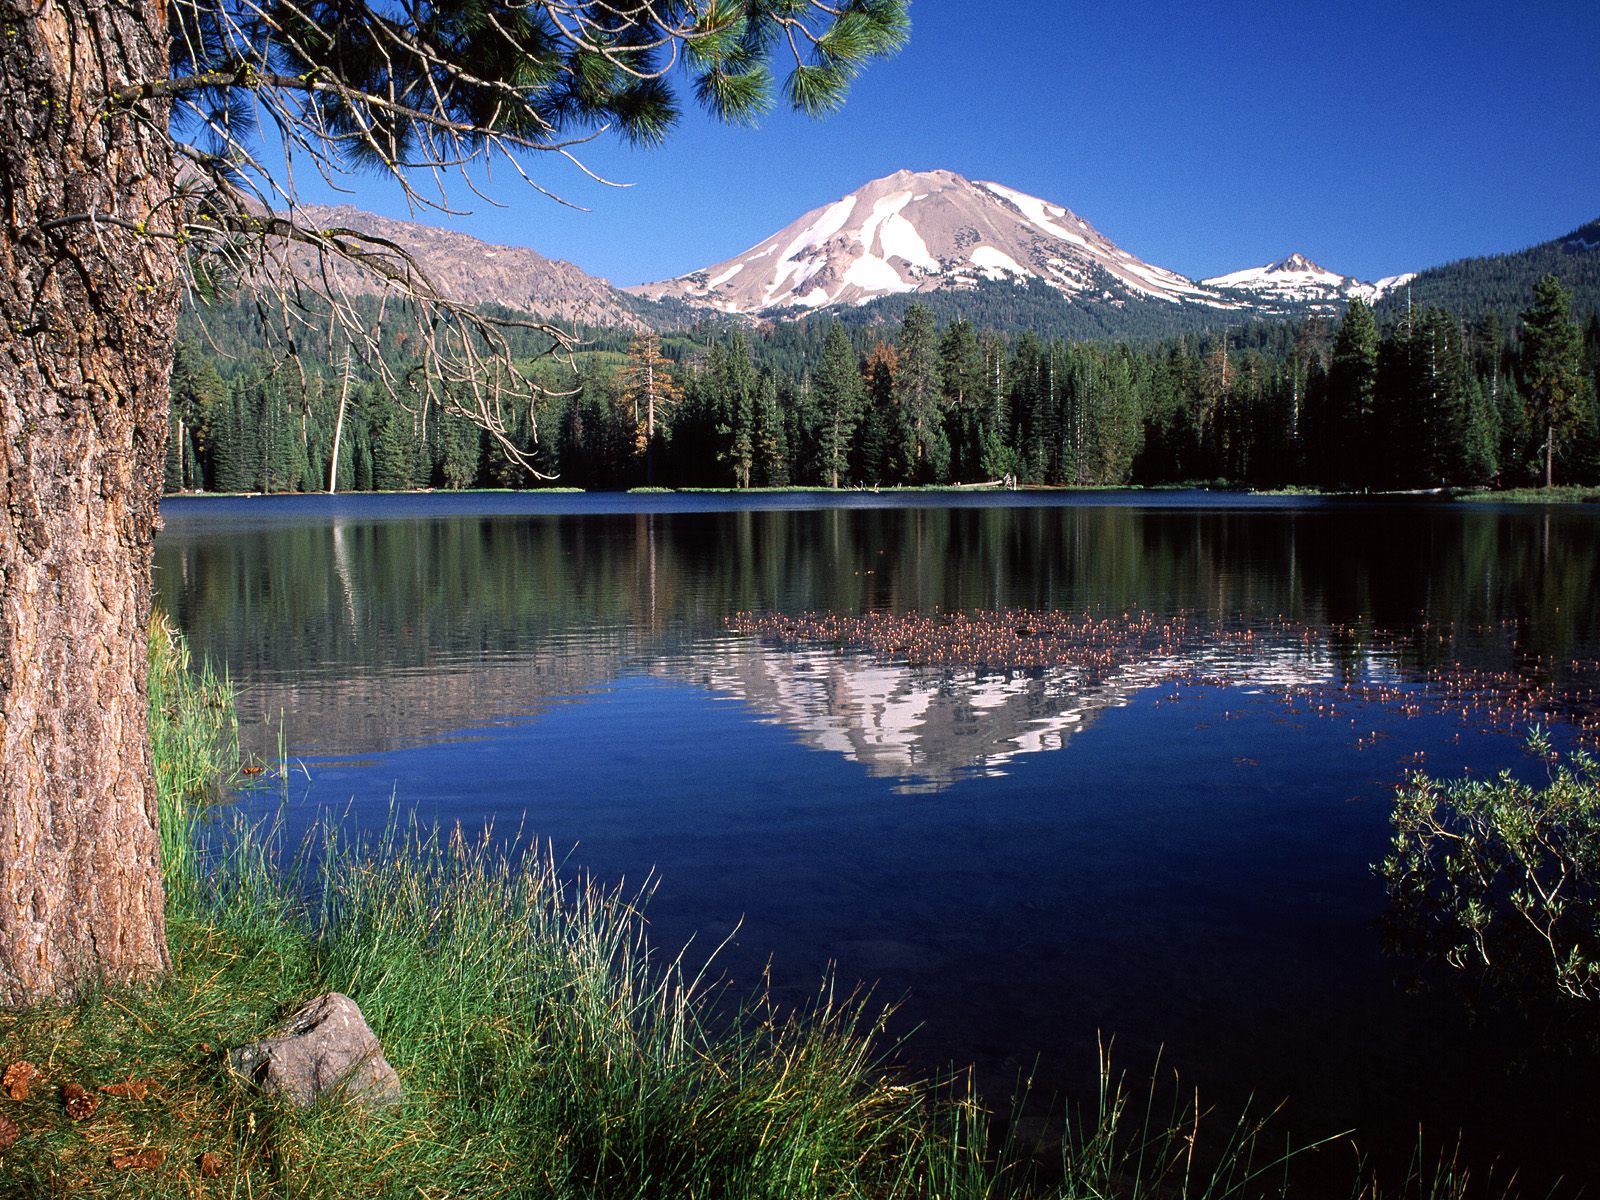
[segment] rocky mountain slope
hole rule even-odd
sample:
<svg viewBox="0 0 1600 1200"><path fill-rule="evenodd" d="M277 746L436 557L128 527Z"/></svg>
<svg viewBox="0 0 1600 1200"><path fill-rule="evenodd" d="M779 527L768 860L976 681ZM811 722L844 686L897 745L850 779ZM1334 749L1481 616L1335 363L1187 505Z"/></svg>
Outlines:
<svg viewBox="0 0 1600 1200"><path fill-rule="evenodd" d="M623 289L528 248L487 244L464 233L369 214L351 207L307 208L303 216L322 226L346 226L392 240L410 250L448 297L469 303L497 305L565 323L628 328L677 328L706 316L783 318L830 310L855 321L894 321L912 299L931 304L942 321L963 315L977 323L1087 339L1159 336L1245 321L1315 313L1336 314L1355 296L1388 310L1397 303L1437 304L1470 318L1493 312L1513 324L1539 275L1554 272L1573 290L1579 314L1600 311L1600 220L1527 250L1451 263L1416 274L1365 282L1323 267L1296 253L1275 262L1197 281L1141 260L1065 208L995 182L972 182L950 171L896 172L806 214L741 255L670 280ZM336 270L338 284L358 294L375 292L375 284L351 268Z"/></svg>
<svg viewBox="0 0 1600 1200"><path fill-rule="evenodd" d="M390 240L410 252L446 298L474 305L497 305L562 323L642 329L647 324L639 301L566 261L550 259L526 247L494 245L457 231L380 216L348 206L306 206L300 218L322 228L343 227ZM370 276L351 266L336 263L333 274L337 286L354 295L377 293L380 285Z"/></svg>

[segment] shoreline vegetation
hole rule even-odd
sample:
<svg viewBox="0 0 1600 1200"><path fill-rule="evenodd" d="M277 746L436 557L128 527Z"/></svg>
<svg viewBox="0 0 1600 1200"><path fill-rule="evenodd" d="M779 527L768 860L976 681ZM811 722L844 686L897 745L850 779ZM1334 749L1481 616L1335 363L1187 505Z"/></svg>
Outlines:
<svg viewBox="0 0 1600 1200"><path fill-rule="evenodd" d="M272 827L223 826L215 802L244 779L230 682L192 663L182 637L159 615L152 626L149 694L164 847L172 973L148 988L104 990L72 1005L0 1013L1 1066L28 1059L40 1072L24 1099L0 1097L0 1112L20 1134L0 1155L0 1190L6 1197L95 1196L754 1197L993 1198L1220 1197L1277 1195L1315 1148L1288 1150L1264 1120L1200 1118L1180 1086L1128 1083L1103 1058L1099 1096L1067 1120L996 1120L961 1076L930 1082L904 1074L882 1046L883 1014L827 979L806 1011L782 1013L764 996L736 997L648 947L641 907L645 899L564 879L548 850L514 856L489 839L396 825L367 843L326 829L310 855L285 856ZM234 1086L224 1051L265 1034L309 996L338 989L358 1001L407 1087L404 1104L377 1112L335 1102L301 1113ZM1453 1159L1425 1160L1404 1183L1383 1194L1352 1164L1352 1195L1464 1196L1468 1177ZM92 1117L73 1121L61 1101L70 1084L99 1099ZM1057 1133L1030 1143L1017 1131L1048 1126Z"/></svg>
<svg viewBox="0 0 1600 1200"><path fill-rule="evenodd" d="M599 489L572 487L443 489L433 487L336 493L318 492L225 492L180 491L164 493L163 498L205 499L210 498L369 496L568 495L707 495L754 496L821 493L831 495L928 495L1009 492L1020 494L1165 493L1195 491L1266 497L1302 497L1308 499L1403 500L1431 499L1449 502L1525 504L1600 504L1600 487L1573 485L1500 489L1448 488L1399 491L1338 491L1307 487L1257 488L1217 481L1178 484L1068 485L1021 484L1014 488L995 483L927 485L746 487L636 487L624 489Z"/></svg>

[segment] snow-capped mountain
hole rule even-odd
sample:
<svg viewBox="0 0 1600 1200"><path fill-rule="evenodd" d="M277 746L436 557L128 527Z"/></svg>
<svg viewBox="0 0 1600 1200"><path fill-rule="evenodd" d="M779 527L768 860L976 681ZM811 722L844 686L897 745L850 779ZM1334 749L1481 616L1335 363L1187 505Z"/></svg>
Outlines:
<svg viewBox="0 0 1600 1200"><path fill-rule="evenodd" d="M1150 300L1223 309L1247 309L1249 301L1196 283L1172 271L1148 264L1112 243L1078 215L1062 207L993 182L973 182L947 170L919 172L901 170L809 213L737 257L673 279L626 289L649 298L677 298L732 313L803 312L831 306L863 304L888 295L974 286L982 281L1039 281L1069 298L1117 303Z"/></svg>
<svg viewBox="0 0 1600 1200"><path fill-rule="evenodd" d="M1293 254L1265 266L1244 269L1201 281L1208 288L1244 293L1254 299L1319 308L1337 308L1358 297L1370 304L1388 292L1410 281L1415 274L1396 275L1370 283L1336 273L1313 262L1300 253Z"/></svg>

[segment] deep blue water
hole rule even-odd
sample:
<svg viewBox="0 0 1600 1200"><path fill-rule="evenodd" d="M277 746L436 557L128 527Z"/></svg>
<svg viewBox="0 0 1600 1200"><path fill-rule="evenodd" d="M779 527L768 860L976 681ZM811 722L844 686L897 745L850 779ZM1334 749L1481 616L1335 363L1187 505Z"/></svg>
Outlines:
<svg viewBox="0 0 1600 1200"><path fill-rule="evenodd" d="M1389 798L1406 771L1533 771L1520 742L1535 718L1572 743L1593 720L1600 653L1594 597L1600 515L1591 511L1345 503L1190 493L965 495L439 496L167 501L157 588L200 652L226 664L241 687L246 740L264 758L284 739L291 829L328 814L371 829L399 811L548 841L575 871L654 892L648 910L658 948L723 946L717 968L742 989L769 975L780 1000L803 1004L828 971L895 1004L903 1057L921 1071L971 1063L994 1101L1025 1073L1040 1090L1085 1094L1104 1038L1135 1075L1159 1059L1221 1110L1287 1101L1282 1121L1302 1138L1351 1129L1368 1153L1403 1158L1421 1126L1430 1147L1464 1141L1535 1176L1555 1162L1570 1178L1597 1174L1590 1060L1548 1043L1538 1019L1483 1007L1458 979L1384 948L1384 887L1369 868L1387 849ZM933 614L1017 608L1134 624L1144 612L1192 631L1176 653L1122 644L1102 669L918 667L904 654L774 641L727 628L735 613Z"/></svg>

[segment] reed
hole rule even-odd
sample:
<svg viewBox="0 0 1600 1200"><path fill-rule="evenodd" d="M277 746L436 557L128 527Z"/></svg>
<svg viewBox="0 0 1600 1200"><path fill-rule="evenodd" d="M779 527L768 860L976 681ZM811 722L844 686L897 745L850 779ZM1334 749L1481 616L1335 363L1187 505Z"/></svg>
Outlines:
<svg viewBox="0 0 1600 1200"><path fill-rule="evenodd" d="M230 681L207 664L195 666L187 644L164 613L157 611L150 622L148 648L148 706L150 735L156 783L165 884L169 892L181 895L196 884L202 869L192 860L198 826L211 806L237 786L242 771L234 690Z"/></svg>

